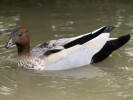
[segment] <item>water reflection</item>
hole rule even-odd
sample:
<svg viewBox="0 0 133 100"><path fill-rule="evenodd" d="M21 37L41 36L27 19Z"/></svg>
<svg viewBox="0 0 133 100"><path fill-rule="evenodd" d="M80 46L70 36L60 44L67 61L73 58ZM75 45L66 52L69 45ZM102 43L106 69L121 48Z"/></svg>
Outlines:
<svg viewBox="0 0 133 100"><path fill-rule="evenodd" d="M40 73L40 76L41 75L48 76L61 77L65 77L80 78L89 78L102 77L106 75L106 72L105 72L101 69L100 68L95 66L89 65L90 66L85 66L82 68L83 67L74 69L62 71L54 71L50 72L52 71L48 72L50 71L45 71L45 75L44 72L41 72L41 73L39 71L38 75ZM80 70L80 74L79 72Z"/></svg>

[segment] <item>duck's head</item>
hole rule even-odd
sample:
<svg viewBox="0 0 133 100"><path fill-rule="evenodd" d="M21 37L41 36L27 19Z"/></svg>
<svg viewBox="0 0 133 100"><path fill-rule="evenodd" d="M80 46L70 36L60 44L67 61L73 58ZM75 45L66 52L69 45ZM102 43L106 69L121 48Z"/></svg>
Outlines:
<svg viewBox="0 0 133 100"><path fill-rule="evenodd" d="M30 40L28 31L25 27L21 26L18 26L16 27L12 30L11 35L8 42L5 47L7 48L11 47L11 46L16 44L17 46L21 46L28 45Z"/></svg>
<svg viewBox="0 0 133 100"><path fill-rule="evenodd" d="M16 45L18 49L18 54L21 55L27 55L28 54L29 56L30 46L30 39L28 31L25 27L22 26L19 26L15 27L12 31L12 32L8 42L5 47L8 48L12 46L12 45Z"/></svg>

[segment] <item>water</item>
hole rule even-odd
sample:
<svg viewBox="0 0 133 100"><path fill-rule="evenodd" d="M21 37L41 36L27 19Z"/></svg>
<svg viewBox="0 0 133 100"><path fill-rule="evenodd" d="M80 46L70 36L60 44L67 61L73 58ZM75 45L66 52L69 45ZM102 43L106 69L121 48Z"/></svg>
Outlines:
<svg viewBox="0 0 133 100"><path fill-rule="evenodd" d="M111 54L109 58L104 61L97 64L88 65L83 67L64 71L56 71L52 72L44 71L37 71L21 69L17 67L16 61L17 55L17 51L15 46L7 50L4 47L10 35L11 30L17 25L21 25L26 26L29 30L31 38L31 48L42 42L60 38L76 36L85 33L89 32L100 27L104 25L113 25L117 27L112 32L110 37L115 37L123 35L129 33L133 34L133 0L83 0L85 1L77 0L52 0L54 1L47 0L43 1L39 0L25 0L21 1L17 0L1 0L0 3L0 100L64 100L126 100L132 100L133 98L133 37L131 39L127 44L118 50Z"/></svg>

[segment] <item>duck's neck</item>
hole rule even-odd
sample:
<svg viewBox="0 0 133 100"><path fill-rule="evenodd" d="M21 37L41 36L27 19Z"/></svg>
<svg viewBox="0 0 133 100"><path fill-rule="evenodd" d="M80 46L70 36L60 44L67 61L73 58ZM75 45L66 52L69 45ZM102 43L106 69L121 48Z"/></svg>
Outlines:
<svg viewBox="0 0 133 100"><path fill-rule="evenodd" d="M21 45L17 44L18 52L18 56L30 56L31 55L30 52L30 45L29 44L25 45Z"/></svg>

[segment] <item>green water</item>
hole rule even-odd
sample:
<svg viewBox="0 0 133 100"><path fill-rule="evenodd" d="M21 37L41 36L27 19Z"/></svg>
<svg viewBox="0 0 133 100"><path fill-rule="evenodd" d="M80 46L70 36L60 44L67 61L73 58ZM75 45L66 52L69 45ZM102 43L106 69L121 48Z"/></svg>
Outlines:
<svg viewBox="0 0 133 100"><path fill-rule="evenodd" d="M88 65L83 67L64 71L56 71L52 72L44 71L38 71L28 70L17 68L16 61L17 55L17 51L15 46L7 50L4 47L7 42L10 35L11 31L14 27L18 25L22 25L27 27L30 33L31 39L31 48L42 42L66 37L71 37L83 34L91 31L100 27L104 25L113 25L117 27L111 33L111 37L117 37L129 33L133 36L133 2L132 0L68 0L20 0L1 0L0 3L0 100L133 100L133 37L131 39L127 44L118 50L112 53L110 57L104 61L97 64Z"/></svg>

